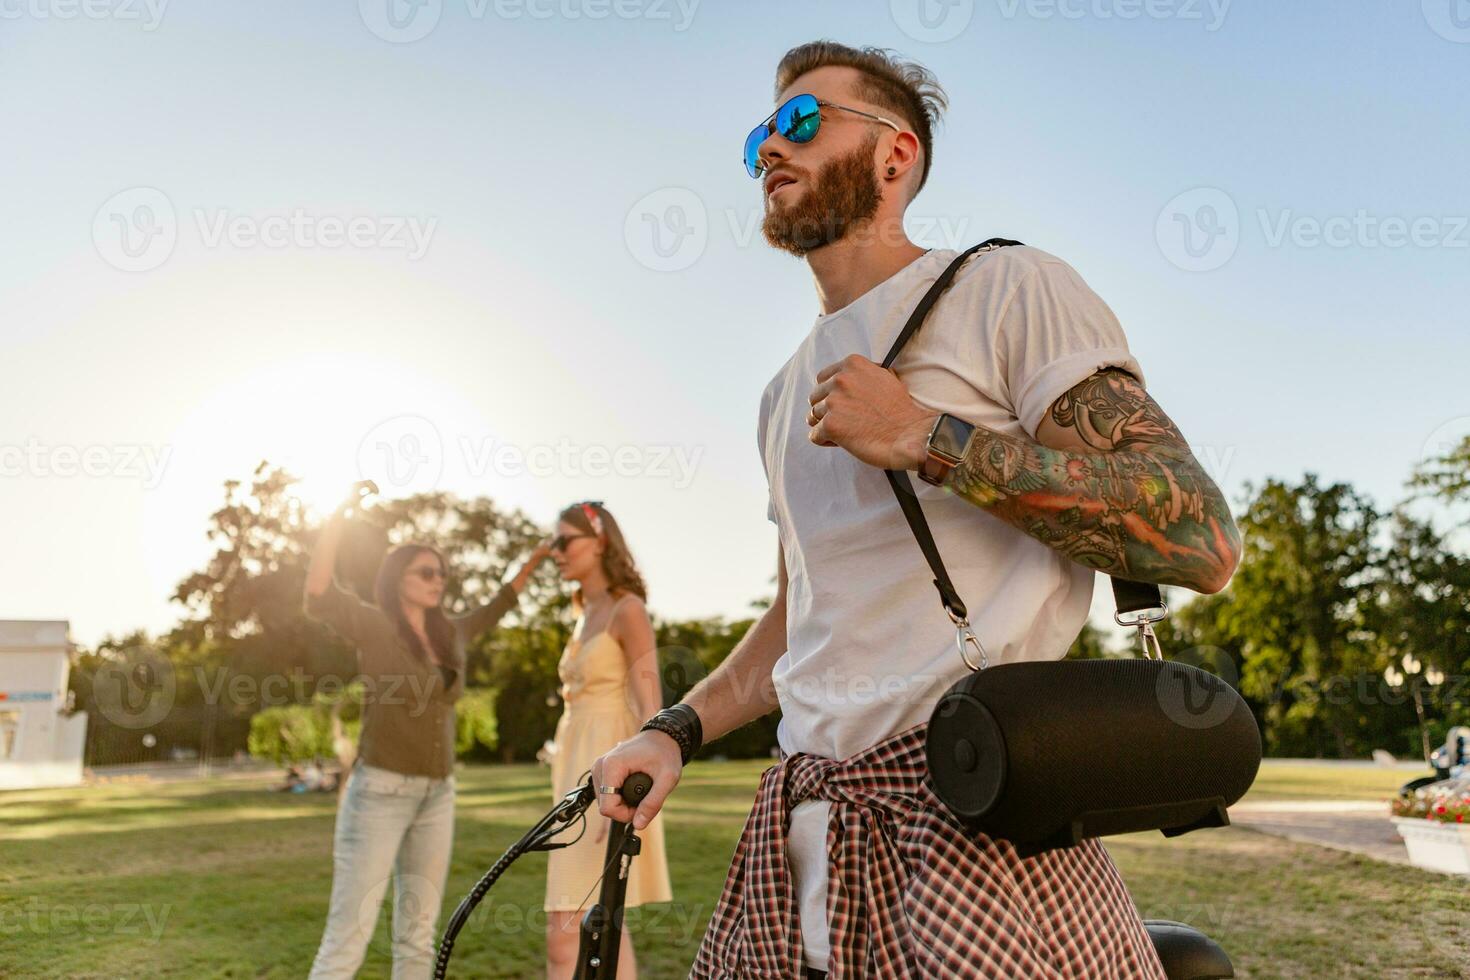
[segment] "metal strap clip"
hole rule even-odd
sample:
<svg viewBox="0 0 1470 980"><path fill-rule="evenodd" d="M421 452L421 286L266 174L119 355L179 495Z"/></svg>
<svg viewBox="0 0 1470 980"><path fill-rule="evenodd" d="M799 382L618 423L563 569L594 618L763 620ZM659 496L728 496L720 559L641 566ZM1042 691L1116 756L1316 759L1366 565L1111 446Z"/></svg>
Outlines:
<svg viewBox="0 0 1470 980"><path fill-rule="evenodd" d="M985 669L988 665L988 656L983 645L966 617L958 617L946 607L946 611L956 627L956 643L958 651L963 661L971 671L979 671ZM973 646L979 657L978 666L970 658L969 646Z"/></svg>
<svg viewBox="0 0 1470 980"><path fill-rule="evenodd" d="M1153 659L1164 660L1161 646L1152 625L1161 621L1167 617L1168 612L1167 603L1162 603L1157 607L1125 613L1115 611L1114 618L1118 625L1137 629L1140 644L1145 659Z"/></svg>

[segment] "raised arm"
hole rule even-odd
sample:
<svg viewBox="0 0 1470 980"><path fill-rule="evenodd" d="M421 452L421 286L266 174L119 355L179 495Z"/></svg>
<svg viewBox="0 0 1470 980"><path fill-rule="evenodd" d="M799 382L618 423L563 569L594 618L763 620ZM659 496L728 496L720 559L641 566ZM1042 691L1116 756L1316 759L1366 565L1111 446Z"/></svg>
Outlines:
<svg viewBox="0 0 1470 980"><path fill-rule="evenodd" d="M333 583L333 572L344 528L344 513L340 508L328 518L319 534L311 554L304 586L304 590L307 598L319 597L326 593Z"/></svg>
<svg viewBox="0 0 1470 980"><path fill-rule="evenodd" d="M343 638L354 643L360 643L368 626L369 619L376 614L376 609L336 585L333 576L335 562L344 528L344 509L340 509L328 518L319 534L309 562L304 587L303 605L306 615L330 626Z"/></svg>
<svg viewBox="0 0 1470 980"><path fill-rule="evenodd" d="M550 553L550 540L540 542L527 558L509 582L505 583L489 601L461 616L452 617L452 621L467 641L488 629L495 627L504 616L517 604L519 597L525 590L536 568Z"/></svg>

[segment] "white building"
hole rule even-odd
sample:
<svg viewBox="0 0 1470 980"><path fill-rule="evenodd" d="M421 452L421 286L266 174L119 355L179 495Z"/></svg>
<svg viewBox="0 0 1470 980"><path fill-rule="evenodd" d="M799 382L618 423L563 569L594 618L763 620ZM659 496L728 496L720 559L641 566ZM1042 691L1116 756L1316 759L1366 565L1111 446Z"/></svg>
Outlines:
<svg viewBox="0 0 1470 980"><path fill-rule="evenodd" d="M71 645L66 621L0 621L0 790L76 785L81 782L87 719L84 711L66 717Z"/></svg>

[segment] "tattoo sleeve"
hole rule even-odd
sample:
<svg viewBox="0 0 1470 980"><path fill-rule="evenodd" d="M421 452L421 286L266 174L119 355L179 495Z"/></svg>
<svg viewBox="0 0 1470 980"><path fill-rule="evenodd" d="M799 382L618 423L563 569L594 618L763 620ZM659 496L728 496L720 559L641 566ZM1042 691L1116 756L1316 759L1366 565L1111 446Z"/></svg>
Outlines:
<svg viewBox="0 0 1470 980"><path fill-rule="evenodd" d="M1203 470L1172 421L1131 375L1118 369L1105 369L1073 387L1053 404L1049 419L1072 448L1058 449L977 426L948 483L953 491L1077 562L1111 575L1211 592L1221 589L1234 569L1240 550L1239 534L1222 493Z"/></svg>

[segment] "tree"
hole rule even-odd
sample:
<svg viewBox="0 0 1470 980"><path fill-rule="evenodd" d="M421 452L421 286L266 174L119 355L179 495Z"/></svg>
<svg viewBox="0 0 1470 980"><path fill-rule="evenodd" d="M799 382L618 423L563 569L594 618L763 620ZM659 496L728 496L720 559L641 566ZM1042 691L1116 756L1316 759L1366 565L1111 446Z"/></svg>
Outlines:
<svg viewBox="0 0 1470 980"><path fill-rule="evenodd" d="M1299 485L1270 479L1253 498L1239 523L1246 539L1242 561L1224 599L1211 602L1194 617L1192 624L1238 650L1241 660L1240 691L1260 707L1268 754L1361 756L1372 748L1361 736L1370 707L1357 692L1360 681L1381 675L1382 658L1363 622L1365 607L1371 603L1376 555L1373 539L1380 517L1370 502L1344 483L1321 487L1315 475L1308 473Z"/></svg>

